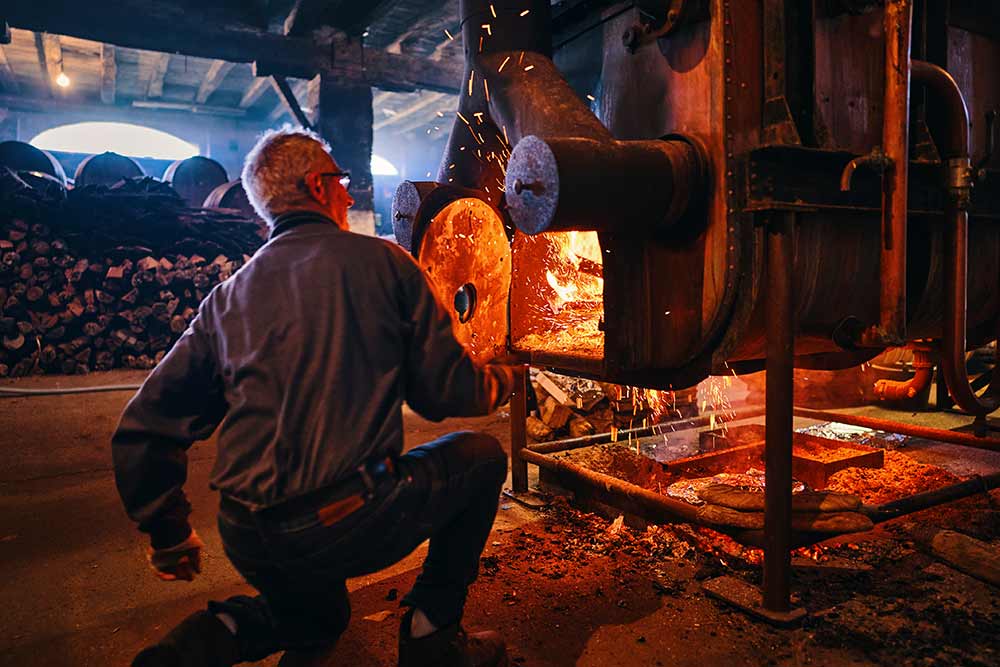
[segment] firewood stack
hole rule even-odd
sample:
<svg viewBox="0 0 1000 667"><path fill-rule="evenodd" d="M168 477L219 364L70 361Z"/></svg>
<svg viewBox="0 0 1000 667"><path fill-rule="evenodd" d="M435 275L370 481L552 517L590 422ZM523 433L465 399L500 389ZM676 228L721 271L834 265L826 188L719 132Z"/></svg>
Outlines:
<svg viewBox="0 0 1000 667"><path fill-rule="evenodd" d="M112 187L90 186L66 192L51 182L24 179L4 168L0 170L0 377L45 373L79 373L123 367L149 369L160 361L197 312L198 305L211 289L241 267L262 243L258 223L225 211L189 208L169 186L149 178L124 181Z"/></svg>
<svg viewBox="0 0 1000 667"><path fill-rule="evenodd" d="M697 403L698 387L681 390L658 392L620 385L567 376L532 368L530 373L531 383L537 405L526 420L526 430L531 439L537 442L566 437L575 438L602 432L635 428L667 420L691 417L700 413Z"/></svg>

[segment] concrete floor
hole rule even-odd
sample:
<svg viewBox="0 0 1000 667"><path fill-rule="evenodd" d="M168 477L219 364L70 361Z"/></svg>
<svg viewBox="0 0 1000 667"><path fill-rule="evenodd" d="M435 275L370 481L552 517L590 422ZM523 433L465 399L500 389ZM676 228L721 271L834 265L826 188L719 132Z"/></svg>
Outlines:
<svg viewBox="0 0 1000 667"><path fill-rule="evenodd" d="M145 566L145 540L131 525L119 504L109 460L109 438L132 391L0 399L0 447L5 461L0 480L0 665L90 666L127 665L134 653L208 600L249 591L223 555L213 517L218 498L207 488L215 442L197 443L191 451L187 489L195 509L191 520L206 543L203 574L194 582L160 583ZM559 543L558 528L543 525L536 513L505 503L486 551L506 559L498 578L478 584L468 609L472 622L500 627L514 640L521 664L542 665L670 664L675 665L803 664L810 661L784 648L808 635L784 635L720 608L702 596L681 563L670 565L689 588L679 599L660 600L643 576L623 575L620 561L596 559L561 579L516 560L525 541ZM391 587L405 592L422 560L423 547L393 568L349 583L355 607L354 621L338 647L338 664L394 664L395 620L365 621L365 616L396 608L385 599ZM406 415L407 445L411 447L453 430L469 428L491 432L509 447L508 416L503 411L490 417L429 423L410 413ZM959 475L1000 468L1000 454L915 442L912 449L920 458L954 467ZM40 377L2 382L5 387L85 386L140 383L145 373L123 371L79 377ZM812 656L816 664L855 664L868 662L848 646ZM918 416L917 420L951 428L969 420L955 415ZM515 585L522 597L511 599ZM879 413L878 409L864 408L858 412ZM276 656L259 664L275 665Z"/></svg>
<svg viewBox="0 0 1000 667"><path fill-rule="evenodd" d="M126 665L140 646L162 635L173 623L208 601L248 590L223 554L214 520L217 497L207 486L216 444L214 440L196 443L190 452L187 492L194 507L192 523L206 543L202 574L193 582L162 583L153 576L145 562L146 542L126 518L115 490L108 442L131 391L109 393L0 399L0 448L5 463L0 470L0 621L0 664L57 666ZM509 425L503 414L475 419L448 420L439 424L425 421L409 411L405 414L407 446L416 446L451 430L474 429L489 432L509 444ZM79 377L36 377L5 383L1 386L24 388L141 383L144 372L118 371ZM353 591L418 567L426 547L422 547L397 566L373 576L349 582ZM529 512L502 511L496 528L505 530L530 518Z"/></svg>

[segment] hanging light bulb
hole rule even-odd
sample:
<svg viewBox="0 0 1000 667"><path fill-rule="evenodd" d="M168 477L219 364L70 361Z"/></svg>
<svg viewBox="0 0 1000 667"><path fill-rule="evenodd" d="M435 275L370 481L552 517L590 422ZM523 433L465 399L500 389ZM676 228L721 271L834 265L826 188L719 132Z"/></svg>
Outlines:
<svg viewBox="0 0 1000 667"><path fill-rule="evenodd" d="M64 88L68 87L71 82L70 78L63 72L61 70L56 79L56 84L61 87Z"/></svg>

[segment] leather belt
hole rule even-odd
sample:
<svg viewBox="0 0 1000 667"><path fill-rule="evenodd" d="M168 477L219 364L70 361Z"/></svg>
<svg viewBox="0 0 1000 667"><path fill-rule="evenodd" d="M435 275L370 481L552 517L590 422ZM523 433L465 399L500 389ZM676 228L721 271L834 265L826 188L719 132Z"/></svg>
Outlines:
<svg viewBox="0 0 1000 667"><path fill-rule="evenodd" d="M227 510L269 521L278 521L305 516L314 512L325 526L333 525L361 508L375 496L380 486L387 481L396 479L396 465L392 456L361 464L353 474L334 484L278 503L255 511L236 499L223 494L220 502Z"/></svg>

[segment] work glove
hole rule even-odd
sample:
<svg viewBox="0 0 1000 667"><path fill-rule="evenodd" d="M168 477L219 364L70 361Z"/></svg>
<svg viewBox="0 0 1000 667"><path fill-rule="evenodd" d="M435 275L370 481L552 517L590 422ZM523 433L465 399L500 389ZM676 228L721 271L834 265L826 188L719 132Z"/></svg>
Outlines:
<svg viewBox="0 0 1000 667"><path fill-rule="evenodd" d="M201 549L205 546L197 534L192 528L191 534L183 542L168 548L157 549L149 548L147 554L149 563L155 574L161 579L165 581L183 580L192 581L197 573L201 573Z"/></svg>

